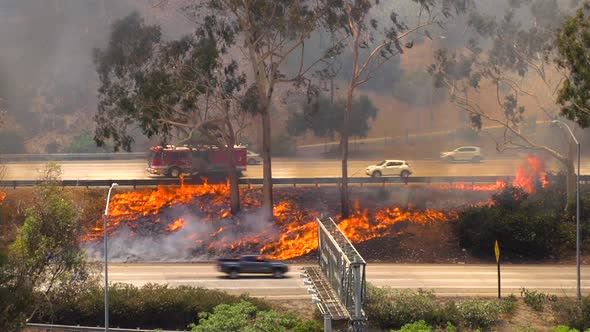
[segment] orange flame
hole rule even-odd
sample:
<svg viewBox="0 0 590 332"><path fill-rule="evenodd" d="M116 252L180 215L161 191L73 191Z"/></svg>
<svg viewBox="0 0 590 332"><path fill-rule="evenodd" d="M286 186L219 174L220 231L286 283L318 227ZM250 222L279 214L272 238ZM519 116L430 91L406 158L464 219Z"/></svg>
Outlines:
<svg viewBox="0 0 590 332"><path fill-rule="evenodd" d="M168 227L168 230L173 231L174 231L184 226L184 220L181 218L180 218L176 220Z"/></svg>
<svg viewBox="0 0 590 332"><path fill-rule="evenodd" d="M537 189L537 184L540 184L544 189L548 184L547 177L542 160L535 156L528 156L523 164L517 170L515 179L513 182L513 186L522 188L525 192L532 193ZM503 181L496 181L496 184L478 185L458 184L438 186L439 188L448 189L468 190L479 191L496 191L501 190L507 187L507 184Z"/></svg>
<svg viewBox="0 0 590 332"><path fill-rule="evenodd" d="M450 220L450 216L442 212L433 210L427 210L423 212L414 210L404 211L398 207L394 208L385 208L377 210L373 216L368 209L355 209L351 217L340 222L338 226L343 232L353 243L357 243L380 237L388 236L398 232L395 225L403 221L424 224ZM302 225L294 225L294 223L287 225L287 232L280 237L277 242L266 245L262 248L261 252L277 259L289 259L310 253L318 247L318 225L314 222L310 222Z"/></svg>
<svg viewBox="0 0 590 332"><path fill-rule="evenodd" d="M0 204L6 199L7 195L5 192L0 192Z"/></svg>
<svg viewBox="0 0 590 332"><path fill-rule="evenodd" d="M544 170L544 166L542 160L535 156L527 156L525 163L518 168L515 179L513 185L521 188L525 191L529 193L534 192L539 184L544 188L548 185L546 172Z"/></svg>

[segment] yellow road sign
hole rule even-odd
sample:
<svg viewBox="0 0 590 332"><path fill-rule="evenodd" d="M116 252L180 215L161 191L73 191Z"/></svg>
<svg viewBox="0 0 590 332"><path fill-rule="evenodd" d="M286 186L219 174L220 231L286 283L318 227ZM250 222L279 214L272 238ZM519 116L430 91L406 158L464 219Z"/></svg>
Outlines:
<svg viewBox="0 0 590 332"><path fill-rule="evenodd" d="M496 239L494 249L495 253L496 261L499 262L500 256L500 251L498 242Z"/></svg>

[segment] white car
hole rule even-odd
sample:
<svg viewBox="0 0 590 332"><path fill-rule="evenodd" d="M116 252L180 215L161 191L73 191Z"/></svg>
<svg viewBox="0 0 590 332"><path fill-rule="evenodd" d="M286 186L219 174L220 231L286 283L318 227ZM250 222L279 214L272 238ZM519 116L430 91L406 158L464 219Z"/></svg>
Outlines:
<svg viewBox="0 0 590 332"><path fill-rule="evenodd" d="M399 176L405 178L412 174L411 166L406 161L402 160L385 160L377 164L366 167L366 174L372 177L389 176Z"/></svg>
<svg viewBox="0 0 590 332"><path fill-rule="evenodd" d="M252 165L261 164L262 162L262 157L258 154L252 151L248 150L247 151L247 163L248 165Z"/></svg>
<svg viewBox="0 0 590 332"><path fill-rule="evenodd" d="M474 146L464 146L455 149L455 150L449 152L445 152L441 153L440 157L442 160L451 162L458 161L462 161L479 162L485 158L481 149L481 148Z"/></svg>

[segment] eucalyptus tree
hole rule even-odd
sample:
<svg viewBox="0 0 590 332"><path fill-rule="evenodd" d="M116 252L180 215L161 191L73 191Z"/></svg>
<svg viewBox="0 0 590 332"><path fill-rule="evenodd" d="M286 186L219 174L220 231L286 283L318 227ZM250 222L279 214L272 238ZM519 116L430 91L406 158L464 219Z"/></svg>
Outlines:
<svg viewBox="0 0 590 332"><path fill-rule="evenodd" d="M371 80L385 63L404 54L406 49L412 48L414 44L413 37L431 37L427 28L434 25L441 25L455 13L464 11L470 0L418 0L390 2L384 2L368 0L327 0L330 10L324 17L325 26L333 32L336 40L333 49L341 51L347 47L352 55L352 67L344 69L351 72L346 92L346 110L343 115L341 134L342 174L341 197L341 218L348 218L350 214L350 203L348 185L348 146L355 91Z"/></svg>
<svg viewBox="0 0 590 332"><path fill-rule="evenodd" d="M185 7L188 13L197 18L196 22L203 22L198 16L213 15L219 20L224 20L227 25L236 28L236 45L240 48L251 71L248 76L250 84L247 91L248 109L257 114L261 121L263 172L263 210L269 219L273 217L273 208L271 154L271 118L273 98L278 84L288 83L300 88L307 87L308 91L313 91L308 77L315 65L331 55L326 53L311 61L304 61L305 43L319 27L329 5L329 1L319 0L310 1L302 0L209 0L204 6L201 0ZM298 57L299 67L293 72L284 71L288 58Z"/></svg>
<svg viewBox="0 0 590 332"><path fill-rule="evenodd" d="M590 67L588 61L590 57L590 2L586 1L572 16L566 18L558 31L555 44L557 49L556 63L564 72L565 78L558 92L558 101L561 106L561 113L570 120L574 121L583 128L590 127Z"/></svg>
<svg viewBox="0 0 590 332"><path fill-rule="evenodd" d="M95 50L95 62L100 81L98 111L95 118L97 124L95 139L100 146L108 139L113 139L115 149L130 150L133 142L132 129L136 128L149 137L155 136L174 137L180 142L189 141L196 136L204 137L206 142L214 144L225 152L229 161L230 201L232 214L240 210L238 178L233 151L237 133L247 125L247 114L244 109L242 89L246 81L237 63L225 56L235 37L235 28L207 15L195 33L173 41L163 41L160 26L147 25L136 12L113 24L109 45L105 50Z"/></svg>
<svg viewBox="0 0 590 332"><path fill-rule="evenodd" d="M502 16L498 17L486 10L473 8L464 20L463 34L467 37L464 45L454 50L443 49L436 51L434 64L428 70L433 75L436 86L446 88L453 102L463 111L467 112L475 128L480 130L484 124L498 126L503 130L500 136L489 135L495 142L498 151L514 149L530 149L543 151L558 161L566 169L568 198L572 198L575 192L574 147L568 136L564 136L570 143L565 154L540 141L528 128L526 101L542 112L548 119L555 119L560 115L556 102L558 97L557 92L564 77L552 60L555 56L554 39L555 31L563 20L569 8L555 0L528 0L526 1L509 1L493 3L495 8L505 8ZM495 96L496 105L492 106L481 98L482 94Z"/></svg>

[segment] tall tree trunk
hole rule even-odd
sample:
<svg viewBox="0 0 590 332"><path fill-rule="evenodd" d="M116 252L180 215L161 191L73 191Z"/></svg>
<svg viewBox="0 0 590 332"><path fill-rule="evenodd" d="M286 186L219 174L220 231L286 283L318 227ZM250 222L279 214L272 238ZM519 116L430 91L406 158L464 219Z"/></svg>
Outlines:
<svg viewBox="0 0 590 332"><path fill-rule="evenodd" d="M271 157L271 120L268 104L262 114L262 148L263 170L263 203L262 207L265 214L268 219L273 219L273 196L272 187L273 185L272 180Z"/></svg>
<svg viewBox="0 0 590 332"><path fill-rule="evenodd" d="M344 115L343 124L340 143L342 151L342 173L341 196L341 218L344 219L349 218L350 214L350 204L348 184L348 161L350 126L350 120L353 104L354 91L357 85L357 81L359 78L358 68L359 64L360 32L358 27L354 25L351 20L349 24L353 35L353 44L351 48L351 51L353 58L352 70L347 93L347 106ZM348 13L352 18L352 6L347 7Z"/></svg>
<svg viewBox="0 0 590 332"><path fill-rule="evenodd" d="M226 153L229 159L229 165L228 174L230 190L230 210L233 216L241 211L240 200L238 178L238 172L236 168L236 164L234 152L233 147L236 144L232 144L228 146L230 147L225 147Z"/></svg>
<svg viewBox="0 0 590 332"><path fill-rule="evenodd" d="M230 210L233 215L237 214L240 210L240 189L238 185L238 171L236 168L236 162L234 157L233 148L230 153L230 162L228 174L229 178L229 200Z"/></svg>
<svg viewBox="0 0 590 332"><path fill-rule="evenodd" d="M350 202L348 186L348 162L349 142L350 120L350 116L352 111L352 107L354 88L354 82L351 82L347 94L347 106L344 115L343 123L340 146L341 146L342 168L341 200L341 218L344 219L349 218L350 214Z"/></svg>
<svg viewBox="0 0 590 332"><path fill-rule="evenodd" d="M259 61L254 44L255 37L249 36L246 41L249 54L249 58L253 71L255 75L258 93L260 112L262 119L262 148L263 170L263 200L262 207L263 213L269 220L273 218L272 166L271 161L271 128L270 107L274 86L274 81L272 77L275 73L271 68L271 78L267 75L265 66L263 61Z"/></svg>

